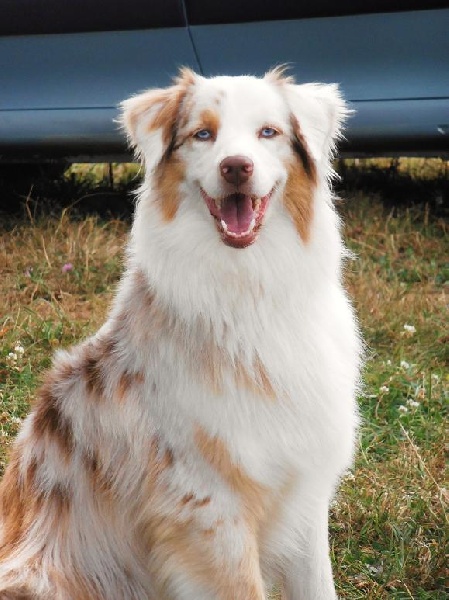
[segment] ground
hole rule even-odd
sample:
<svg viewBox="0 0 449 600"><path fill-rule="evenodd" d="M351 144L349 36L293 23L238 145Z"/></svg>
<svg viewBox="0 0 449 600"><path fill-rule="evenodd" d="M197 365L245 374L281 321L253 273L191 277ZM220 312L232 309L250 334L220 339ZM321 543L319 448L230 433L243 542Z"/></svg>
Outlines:
<svg viewBox="0 0 449 600"><path fill-rule="evenodd" d="M434 184L422 188L413 173L407 172L408 188L400 178L400 164L367 166L369 176L382 185L379 193L360 189L354 163L348 162L342 168L351 184L341 190L347 200L337 203L345 223L344 236L354 256L347 262L346 281L360 318L367 345L367 359L360 405L363 421L356 464L346 476L331 511L331 549L339 596L346 599L445 599L445 551L447 536L444 442L444 418L449 395L449 334L447 326L449 281L449 234L440 187L443 175L432 176ZM18 215L3 214L0 226L0 248L2 313L0 319L0 471L4 468L10 446L55 349L76 343L102 323L122 268L122 251L129 225L129 220L94 215L35 204L31 193ZM80 171L86 182L86 169L73 168L59 187L66 194L77 188ZM403 193L419 195L419 204L404 201ZM399 181L398 203L391 200L392 191ZM98 200L98 191L88 189L85 193ZM122 179L124 169L116 167ZM111 172L107 171L110 192ZM120 196L119 210L125 206Z"/></svg>

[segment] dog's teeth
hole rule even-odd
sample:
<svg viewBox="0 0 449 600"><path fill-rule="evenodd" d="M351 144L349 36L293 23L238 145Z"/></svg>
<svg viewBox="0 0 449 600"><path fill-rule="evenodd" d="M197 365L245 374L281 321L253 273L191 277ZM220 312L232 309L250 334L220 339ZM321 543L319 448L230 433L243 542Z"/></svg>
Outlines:
<svg viewBox="0 0 449 600"><path fill-rule="evenodd" d="M249 227L249 231L252 231L254 228L256 224L255 218L253 217Z"/></svg>
<svg viewBox="0 0 449 600"><path fill-rule="evenodd" d="M222 227L225 233L226 231L227 233L227 226L225 221L224 220L220 220L222 221L220 222Z"/></svg>

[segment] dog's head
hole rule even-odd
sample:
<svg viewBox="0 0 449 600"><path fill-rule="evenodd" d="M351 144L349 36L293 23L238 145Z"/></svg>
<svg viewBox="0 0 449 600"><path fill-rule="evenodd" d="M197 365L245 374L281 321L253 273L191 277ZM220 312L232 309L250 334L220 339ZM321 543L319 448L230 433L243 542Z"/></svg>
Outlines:
<svg viewBox="0 0 449 600"><path fill-rule="evenodd" d="M170 88L150 90L127 100L122 104L122 122L130 141L144 162L155 200L159 205L162 217L167 224L180 217L182 203L191 203L194 209L206 215L210 231L227 245L236 248L244 248L254 243L262 227L267 225L275 205L289 214L303 241L307 242L313 217L313 199L316 186L329 175L331 156L347 109L335 85L309 84L297 85L279 69L272 70L260 79L248 76L205 78L183 68Z"/></svg>

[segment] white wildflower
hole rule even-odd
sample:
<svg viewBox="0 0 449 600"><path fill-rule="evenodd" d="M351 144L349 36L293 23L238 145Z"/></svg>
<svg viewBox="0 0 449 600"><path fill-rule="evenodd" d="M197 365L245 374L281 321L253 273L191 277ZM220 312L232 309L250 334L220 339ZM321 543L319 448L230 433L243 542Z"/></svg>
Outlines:
<svg viewBox="0 0 449 600"><path fill-rule="evenodd" d="M19 343L17 343L14 348L14 352L19 355L23 355L25 351L23 346Z"/></svg>
<svg viewBox="0 0 449 600"><path fill-rule="evenodd" d="M440 377L439 376L438 374L434 373L432 373L431 376L431 380L436 383L439 382Z"/></svg>
<svg viewBox="0 0 449 600"><path fill-rule="evenodd" d="M400 363L401 368L405 369L409 369L410 367L410 363L406 362L408 361L402 360Z"/></svg>
<svg viewBox="0 0 449 600"><path fill-rule="evenodd" d="M392 362L389 358L386 362L387 367L388 366L391 366L392 364Z"/></svg>
<svg viewBox="0 0 449 600"><path fill-rule="evenodd" d="M405 331L412 334L416 332L416 328L412 325L406 324L405 323L403 327Z"/></svg>
<svg viewBox="0 0 449 600"><path fill-rule="evenodd" d="M411 398L408 398L406 402L406 403L409 407L416 408L420 406L420 403L416 401Z"/></svg>
<svg viewBox="0 0 449 600"><path fill-rule="evenodd" d="M379 388L379 390L380 392L386 394L387 392L388 394L390 390L388 386L384 385Z"/></svg>
<svg viewBox="0 0 449 600"><path fill-rule="evenodd" d="M17 362L17 358L18 358L16 353L10 352L7 357L7 361L11 363L13 363Z"/></svg>
<svg viewBox="0 0 449 600"><path fill-rule="evenodd" d="M404 414L408 412L408 408L404 405L400 405L398 408L399 411Z"/></svg>

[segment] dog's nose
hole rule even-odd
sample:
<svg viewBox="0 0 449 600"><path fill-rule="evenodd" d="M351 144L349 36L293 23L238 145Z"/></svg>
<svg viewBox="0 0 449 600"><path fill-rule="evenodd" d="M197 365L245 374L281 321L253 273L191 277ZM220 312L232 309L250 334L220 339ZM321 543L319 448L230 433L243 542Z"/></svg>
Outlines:
<svg viewBox="0 0 449 600"><path fill-rule="evenodd" d="M247 182L253 173L254 165L253 161L248 157L240 155L226 157L220 164L220 173L226 181L238 187L242 184Z"/></svg>

